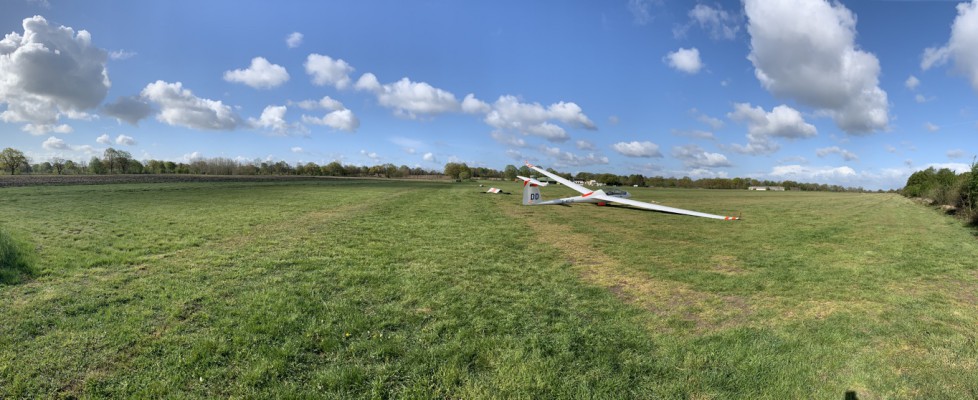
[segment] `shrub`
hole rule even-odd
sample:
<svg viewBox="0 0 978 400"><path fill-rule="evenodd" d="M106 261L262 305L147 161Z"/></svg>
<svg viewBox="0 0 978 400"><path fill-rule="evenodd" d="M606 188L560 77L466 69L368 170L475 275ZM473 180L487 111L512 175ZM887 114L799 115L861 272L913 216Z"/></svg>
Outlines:
<svg viewBox="0 0 978 400"><path fill-rule="evenodd" d="M961 197L957 185L951 185L947 186L943 185L939 185L931 188L926 192L926 197L934 200L936 205L946 205L957 206Z"/></svg>
<svg viewBox="0 0 978 400"><path fill-rule="evenodd" d="M972 163L971 170L969 173L963 174L964 177L961 191L965 201L965 206L973 213L978 213L978 161Z"/></svg>
<svg viewBox="0 0 978 400"><path fill-rule="evenodd" d="M33 273L33 268L34 254L30 246L26 241L20 240L12 236L6 231L0 228L0 285L17 283L29 276Z"/></svg>

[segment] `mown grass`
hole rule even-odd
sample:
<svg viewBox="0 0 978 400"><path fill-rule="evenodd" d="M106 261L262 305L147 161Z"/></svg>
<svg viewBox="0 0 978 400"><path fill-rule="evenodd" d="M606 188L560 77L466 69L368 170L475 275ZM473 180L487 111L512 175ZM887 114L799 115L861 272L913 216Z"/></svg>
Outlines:
<svg viewBox="0 0 978 400"><path fill-rule="evenodd" d="M555 397L838 398L852 390L861 398L906 397L971 397L978 396L976 334L978 299L974 294L978 242L961 224L892 195L635 189L635 198L709 212L744 215L745 221L732 223L609 207L521 207L518 196L484 196L472 185L370 181L324 181L320 182L206 183L9 188L0 190L0 214L7 229L29 237L37 252L33 277L0 289L0 397L334 397L551 398ZM564 192L548 187L543 195L553 197Z"/></svg>
<svg viewBox="0 0 978 400"><path fill-rule="evenodd" d="M0 225L0 285L13 284L18 283L29 277L33 271L34 254L28 242L21 238L15 237Z"/></svg>

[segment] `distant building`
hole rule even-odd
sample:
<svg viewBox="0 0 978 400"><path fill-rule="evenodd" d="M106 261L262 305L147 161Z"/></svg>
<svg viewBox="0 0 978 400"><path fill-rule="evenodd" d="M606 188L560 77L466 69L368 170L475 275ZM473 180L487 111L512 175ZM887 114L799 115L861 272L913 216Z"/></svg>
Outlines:
<svg viewBox="0 0 978 400"><path fill-rule="evenodd" d="M782 186L751 186L747 189L749 190L762 191L785 191L785 188Z"/></svg>

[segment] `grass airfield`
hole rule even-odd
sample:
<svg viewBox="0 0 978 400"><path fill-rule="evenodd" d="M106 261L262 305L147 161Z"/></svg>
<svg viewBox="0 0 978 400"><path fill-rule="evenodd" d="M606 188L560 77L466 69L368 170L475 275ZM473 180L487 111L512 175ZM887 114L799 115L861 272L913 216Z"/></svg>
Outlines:
<svg viewBox="0 0 978 400"><path fill-rule="evenodd" d="M29 240L37 250L35 273L28 281L0 286L0 397L514 398L840 398L852 392L860 399L923 397L961 398L978 397L978 239L962 223L892 194L630 189L637 200L723 215L743 215L744 221L731 222L590 205L521 207L518 184L493 182L514 195L483 195L475 184L366 180L323 180L295 182L230 182L0 188L0 227ZM574 195L568 188L544 187L544 198Z"/></svg>

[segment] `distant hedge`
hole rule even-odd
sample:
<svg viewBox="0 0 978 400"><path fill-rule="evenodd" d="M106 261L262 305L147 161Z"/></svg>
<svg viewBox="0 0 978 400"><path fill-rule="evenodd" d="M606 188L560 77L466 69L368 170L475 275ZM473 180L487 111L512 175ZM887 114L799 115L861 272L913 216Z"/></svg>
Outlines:
<svg viewBox="0 0 978 400"><path fill-rule="evenodd" d="M18 283L31 275L33 271L34 253L29 244L12 236L0 226L0 285Z"/></svg>

